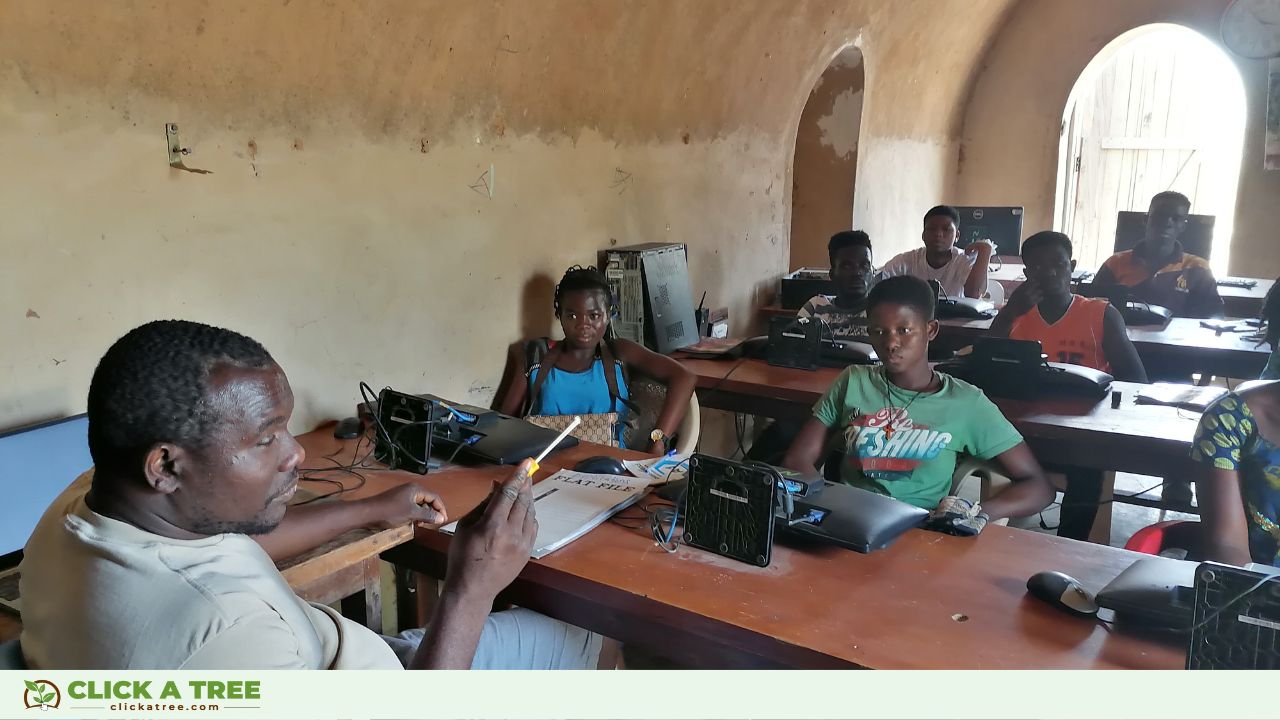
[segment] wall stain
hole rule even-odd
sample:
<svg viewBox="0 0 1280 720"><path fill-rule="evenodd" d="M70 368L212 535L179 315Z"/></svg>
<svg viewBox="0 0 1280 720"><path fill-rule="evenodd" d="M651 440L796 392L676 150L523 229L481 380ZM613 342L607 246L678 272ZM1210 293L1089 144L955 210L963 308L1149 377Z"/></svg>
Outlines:
<svg viewBox="0 0 1280 720"><path fill-rule="evenodd" d="M248 154L248 158L255 177L259 177L259 172L256 163L256 158L258 147L255 140L251 138L247 144Z"/></svg>

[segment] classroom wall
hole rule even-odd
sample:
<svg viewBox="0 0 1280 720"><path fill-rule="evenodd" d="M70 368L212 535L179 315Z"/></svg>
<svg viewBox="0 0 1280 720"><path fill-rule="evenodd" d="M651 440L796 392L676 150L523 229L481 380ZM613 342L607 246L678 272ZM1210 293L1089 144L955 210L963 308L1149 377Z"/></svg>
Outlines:
<svg viewBox="0 0 1280 720"><path fill-rule="evenodd" d="M839 50L856 42L866 55L867 76L855 212L884 253L918 243L918 216L954 183L962 104L987 37L1011 4L1006 0L939 4L929 0L660 0L622 3L585 0L317 2L246 0L86 3L10 0L0 5L0 332L0 427L82 410L93 365L115 337L150 318L181 317L229 326L262 340L287 370L297 395L294 431L352 412L357 380L487 403L500 376L505 345L521 336L551 332L550 288L567 265L593 262L596 250L616 244L669 240L688 243L694 290L729 308L736 331L743 332L789 262L791 164L798 120L811 87ZM185 165L208 175L168 167L164 123L178 123Z"/></svg>
<svg viewBox="0 0 1280 720"><path fill-rule="evenodd" d="M1081 71L1102 48L1124 32L1151 23L1176 23L1197 31L1220 44L1220 17L1229 0L1074 0L1023 0L1012 10L982 62L963 118L963 137L955 192L960 203L991 205L1025 205L1024 234L1052 227L1059 143L1059 130L1068 96ZM1280 172L1263 172L1262 159L1267 84L1266 63L1232 56L1241 72L1246 92L1247 114L1244 149L1229 270L1234 275L1273 277L1280 274L1280 258L1270 211L1280 193Z"/></svg>
<svg viewBox="0 0 1280 720"><path fill-rule="evenodd" d="M805 105L798 125L792 175L792 208L790 242L790 269L805 267L825 267L830 264L826 245L832 233L852 228L857 156L865 80L861 52L854 46L840 53L820 77Z"/></svg>

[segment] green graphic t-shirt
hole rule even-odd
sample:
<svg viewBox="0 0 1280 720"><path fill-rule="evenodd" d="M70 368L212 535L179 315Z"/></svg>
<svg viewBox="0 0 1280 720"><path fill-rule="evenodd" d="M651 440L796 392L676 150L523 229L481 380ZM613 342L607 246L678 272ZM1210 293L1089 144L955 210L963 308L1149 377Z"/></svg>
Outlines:
<svg viewBox="0 0 1280 720"><path fill-rule="evenodd" d="M844 454L840 476L848 484L890 496L924 509L933 509L949 491L959 452L989 460L1022 442L1022 437L979 388L940 372L942 388L933 394L918 394L889 384L882 367L852 366L845 370L814 408L814 416L827 427L842 431L839 448Z"/></svg>

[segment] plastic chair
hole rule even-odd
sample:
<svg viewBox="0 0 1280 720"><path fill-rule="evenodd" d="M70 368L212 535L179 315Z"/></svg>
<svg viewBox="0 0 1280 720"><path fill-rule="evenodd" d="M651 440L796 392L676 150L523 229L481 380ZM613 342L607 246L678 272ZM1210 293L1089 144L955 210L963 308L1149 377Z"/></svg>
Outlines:
<svg viewBox="0 0 1280 720"><path fill-rule="evenodd" d="M988 282L986 295L985 299L990 302L998 308L1004 306L1006 299L1006 293L1003 284L994 280Z"/></svg>
<svg viewBox="0 0 1280 720"><path fill-rule="evenodd" d="M665 401L667 389L661 382L645 377L633 375L629 388L629 396L641 409L634 428L626 434L629 446L633 449L642 449L648 447L648 438L656 423L656 417ZM696 393L690 396L689 406L682 421L674 434L676 441L675 450L680 454L689 454L695 451L700 437L700 406Z"/></svg>
<svg viewBox="0 0 1280 720"><path fill-rule="evenodd" d="M998 472L998 464L967 455L962 455L958 460L953 476L950 494L955 496L958 492L961 484L971 473L980 480L979 503L986 502L994 493L994 488L998 478L1004 479ZM1008 525L1009 518L1002 518L993 524Z"/></svg>
<svg viewBox="0 0 1280 720"><path fill-rule="evenodd" d="M1193 520L1172 520L1160 522L1140 529L1125 543L1124 549L1151 555L1157 555L1172 548L1186 549L1191 555L1201 545L1201 523Z"/></svg>

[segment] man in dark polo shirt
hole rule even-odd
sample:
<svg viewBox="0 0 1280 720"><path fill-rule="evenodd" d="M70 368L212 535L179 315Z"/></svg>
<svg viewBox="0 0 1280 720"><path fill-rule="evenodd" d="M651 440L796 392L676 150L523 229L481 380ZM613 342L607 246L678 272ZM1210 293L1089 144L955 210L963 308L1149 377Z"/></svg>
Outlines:
<svg viewBox="0 0 1280 720"><path fill-rule="evenodd" d="M1187 224L1190 207L1189 199L1178 192L1166 191L1154 196L1150 203L1144 238L1132 250L1116 253L1105 262L1094 280L1094 288L1125 286L1132 300L1166 307L1177 317L1206 318L1220 316L1223 310L1223 303L1217 289L1216 281L1206 259L1184 252L1179 239Z"/></svg>

